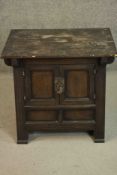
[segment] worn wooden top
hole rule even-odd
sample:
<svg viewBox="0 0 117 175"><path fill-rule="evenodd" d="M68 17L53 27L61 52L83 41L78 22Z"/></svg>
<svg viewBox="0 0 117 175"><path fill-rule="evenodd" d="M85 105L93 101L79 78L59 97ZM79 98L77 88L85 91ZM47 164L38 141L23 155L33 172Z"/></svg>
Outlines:
<svg viewBox="0 0 117 175"><path fill-rule="evenodd" d="M25 29L11 30L10 34L7 41L1 57L5 59L14 58L19 58L17 59L26 58L53 58L57 57L59 58L64 57L68 58L69 57L114 57L116 50L114 42L109 28L99 29L94 28L96 29Z"/></svg>

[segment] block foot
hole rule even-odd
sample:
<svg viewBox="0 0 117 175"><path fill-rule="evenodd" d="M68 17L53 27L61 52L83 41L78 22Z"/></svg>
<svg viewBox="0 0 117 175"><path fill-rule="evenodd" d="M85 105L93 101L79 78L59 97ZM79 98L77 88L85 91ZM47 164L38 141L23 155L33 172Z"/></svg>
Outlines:
<svg viewBox="0 0 117 175"><path fill-rule="evenodd" d="M28 143L28 139L26 140L17 140L17 144L27 144Z"/></svg>
<svg viewBox="0 0 117 175"><path fill-rule="evenodd" d="M97 143L104 143L105 141L105 139L96 139L95 137L94 142Z"/></svg>

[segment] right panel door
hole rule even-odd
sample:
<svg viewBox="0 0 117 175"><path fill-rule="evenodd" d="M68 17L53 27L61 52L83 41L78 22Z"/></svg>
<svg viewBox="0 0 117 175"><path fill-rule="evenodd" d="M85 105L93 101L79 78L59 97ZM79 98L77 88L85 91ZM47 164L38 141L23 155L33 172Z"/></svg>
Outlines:
<svg viewBox="0 0 117 175"><path fill-rule="evenodd" d="M71 105L78 104L93 104L95 99L95 86L94 88L95 73L94 64L90 64L88 65L80 64L82 65L66 65L61 66L60 70L61 74L61 75L64 79L64 91L61 95L60 98L60 103L63 104L67 104Z"/></svg>

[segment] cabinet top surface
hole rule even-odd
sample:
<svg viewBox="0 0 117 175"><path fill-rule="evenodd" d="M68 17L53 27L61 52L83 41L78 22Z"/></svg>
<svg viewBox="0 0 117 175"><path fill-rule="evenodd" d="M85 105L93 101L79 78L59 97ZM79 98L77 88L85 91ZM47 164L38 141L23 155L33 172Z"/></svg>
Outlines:
<svg viewBox="0 0 117 175"><path fill-rule="evenodd" d="M67 57L65 58L72 57L104 57L112 57L116 54L116 50L114 42L109 28L89 28L87 29L21 29L11 30L11 31L5 46L1 57L5 59L12 58L19 58L17 59L26 58L54 58L59 57L57 58Z"/></svg>

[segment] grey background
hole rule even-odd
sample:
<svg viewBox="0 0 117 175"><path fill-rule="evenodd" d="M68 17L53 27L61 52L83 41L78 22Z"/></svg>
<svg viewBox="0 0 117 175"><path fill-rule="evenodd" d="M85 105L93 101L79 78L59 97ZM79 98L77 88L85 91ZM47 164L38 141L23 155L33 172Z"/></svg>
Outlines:
<svg viewBox="0 0 117 175"><path fill-rule="evenodd" d="M117 175L117 92L116 94L117 86L117 61L107 66L106 110L105 133L106 142L102 144L95 144L87 133L42 133L30 135L30 141L28 145L16 145L16 122L15 105L14 88L12 71L12 67L5 66L4 62L0 60L0 175L42 175L113 175ZM19 28L68 28L91 27L110 27L117 46L117 0L0 0L0 53L9 34L10 29Z"/></svg>
<svg viewBox="0 0 117 175"><path fill-rule="evenodd" d="M112 32L113 37L117 46L117 0L0 0L0 53L1 53L9 33L11 29L18 28L28 29L29 27L30 29L37 28L76 28L97 27L110 27ZM0 69L1 71L5 70L9 70L12 69L4 65L4 62L0 60ZM117 65L117 64L116 60L110 67L110 69L116 69Z"/></svg>

